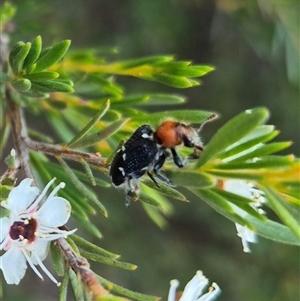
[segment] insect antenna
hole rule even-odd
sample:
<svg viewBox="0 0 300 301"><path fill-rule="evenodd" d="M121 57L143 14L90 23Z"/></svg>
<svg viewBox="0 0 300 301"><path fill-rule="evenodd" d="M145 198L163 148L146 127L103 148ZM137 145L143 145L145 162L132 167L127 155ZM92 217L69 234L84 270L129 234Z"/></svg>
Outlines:
<svg viewBox="0 0 300 301"><path fill-rule="evenodd" d="M208 118L204 120L196 131L199 133L203 128L206 123L211 121L217 118L218 118L218 114L214 113L213 114L208 117Z"/></svg>

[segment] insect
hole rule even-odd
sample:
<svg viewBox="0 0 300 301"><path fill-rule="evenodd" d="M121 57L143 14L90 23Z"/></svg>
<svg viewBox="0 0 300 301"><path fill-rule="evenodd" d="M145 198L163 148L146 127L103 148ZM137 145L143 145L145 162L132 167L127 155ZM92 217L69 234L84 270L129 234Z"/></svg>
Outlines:
<svg viewBox="0 0 300 301"><path fill-rule="evenodd" d="M160 124L155 131L148 125L144 125L140 126L117 152L111 163L110 170L110 175L112 182L115 186L119 186L125 183L126 201L125 205L128 207L131 201L138 199L139 187L139 178L146 173L158 188L160 187L155 178L156 177L169 186L175 186L169 179L160 173L160 170L163 166L166 160L170 155L169 148L174 162L179 168L183 167L185 163L178 154L175 148L182 143L185 147L194 148L194 153L189 156L189 158L198 158L203 149L203 145L199 136L199 134L205 123L217 117L217 114L213 114L205 120L197 130L189 125L172 120L166 120Z"/></svg>

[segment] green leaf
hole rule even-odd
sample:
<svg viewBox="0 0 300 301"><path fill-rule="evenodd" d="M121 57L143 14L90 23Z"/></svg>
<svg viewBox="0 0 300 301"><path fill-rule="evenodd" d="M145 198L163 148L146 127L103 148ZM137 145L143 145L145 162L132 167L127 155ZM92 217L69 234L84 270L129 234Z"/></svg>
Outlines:
<svg viewBox="0 0 300 301"><path fill-rule="evenodd" d="M69 178L68 174L64 172L58 164L51 163L48 159L41 160L37 154L32 153L30 154L31 164L39 171L39 175L43 174L43 180L46 184L51 179L50 175L54 175L61 181L65 182L66 186L64 190L60 190L58 194L69 200L72 206L72 210L75 211L84 218L88 220L85 212L95 214L96 212L94 208L87 202L85 198L75 190L74 191L73 185ZM81 173L86 179L85 173Z"/></svg>
<svg viewBox="0 0 300 301"><path fill-rule="evenodd" d="M186 170L164 170L164 174L173 182L178 185L184 187L191 187L202 188L209 187L215 184L212 177L204 173Z"/></svg>
<svg viewBox="0 0 300 301"><path fill-rule="evenodd" d="M31 46L31 43L29 42L26 43L22 42L17 42L12 48L9 54L9 62L11 67L14 74L18 75L21 70L25 59L30 50Z"/></svg>
<svg viewBox="0 0 300 301"><path fill-rule="evenodd" d="M189 79L185 77L177 76L173 76L171 75L155 73L156 74L152 74L151 79L169 86L177 88L188 88L199 85L199 82L194 80ZM147 78L148 80L148 77L144 77Z"/></svg>
<svg viewBox="0 0 300 301"><path fill-rule="evenodd" d="M160 210L158 210L154 207L143 202L141 204L143 207L146 213L149 217L160 229L164 229L167 227L168 223L165 217Z"/></svg>
<svg viewBox="0 0 300 301"><path fill-rule="evenodd" d="M68 269L69 279L74 297L76 301L84 301L83 292L83 287L79 277L77 275L72 269Z"/></svg>
<svg viewBox="0 0 300 301"><path fill-rule="evenodd" d="M257 108L250 110L248 110L238 115L229 121L222 127L216 133L205 147L196 165L198 167L203 166L206 162L215 157L221 152L225 150L225 149L241 139L261 124L268 118L269 114L267 108Z"/></svg>
<svg viewBox="0 0 300 301"><path fill-rule="evenodd" d="M266 217L258 212L250 203L253 203L253 200L245 198L245 197L229 192L223 189L217 188L213 188L212 191L216 193L225 198L228 202L232 203L244 211L253 216L265 222L266 218Z"/></svg>
<svg viewBox="0 0 300 301"><path fill-rule="evenodd" d="M72 41L68 40L64 40L50 48L44 55L37 60L36 64L35 72L39 72L44 70L50 67L56 63L61 59L63 58L69 47Z"/></svg>
<svg viewBox="0 0 300 301"><path fill-rule="evenodd" d="M173 105L180 104L185 102L185 97L181 95L169 94L151 94L147 96L147 101L141 103L141 105L151 105L149 106L156 105Z"/></svg>
<svg viewBox="0 0 300 301"><path fill-rule="evenodd" d="M31 65L36 62L36 61L39 57L41 53L42 47L42 40L41 36L38 36L32 41L30 50L26 58L25 59L23 66L23 68L28 70L25 71L29 71L31 70L26 68L28 68ZM27 72L29 73L31 72Z"/></svg>
<svg viewBox="0 0 300 301"><path fill-rule="evenodd" d="M111 183L101 179L97 177L95 179L96 185L101 186L106 188L111 186ZM85 180L83 181L87 181L88 180L85 173L78 171L74 170L75 175L80 179ZM91 166L94 168L98 171L100 170L96 167Z"/></svg>
<svg viewBox="0 0 300 301"><path fill-rule="evenodd" d="M36 66L36 63L34 63L30 65L26 68L26 71L25 69L26 74L30 74L31 73L35 70Z"/></svg>
<svg viewBox="0 0 300 301"><path fill-rule="evenodd" d="M63 257L59 247L58 246L58 245L51 242L50 247L51 258L52 266L57 275L61 277L64 276L65 268L64 258Z"/></svg>
<svg viewBox="0 0 300 301"><path fill-rule="evenodd" d="M274 126L264 125L257 128L244 138L239 141L239 143L235 143L229 147L228 148L228 149L223 152L221 152L218 156L219 159L224 159L228 160L229 157L229 161L239 157L245 153L247 153L252 152L253 148L252 147L264 142L271 140L278 135L279 131L274 131Z"/></svg>
<svg viewBox="0 0 300 301"><path fill-rule="evenodd" d="M172 75L184 77L199 77L204 75L214 70L214 68L209 66L193 65L191 67L191 62L187 61L171 61L173 62L169 62L157 64L155 65L163 69L163 73L166 73Z"/></svg>
<svg viewBox="0 0 300 301"><path fill-rule="evenodd" d="M107 94L108 94L113 96L119 98L123 95L123 88L115 82L110 78L105 78L99 75L98 75L89 76L92 78L89 78L90 82L85 82L85 87L81 88L86 89L90 87L88 86L94 83L94 90L89 91L93 94L93 91L97 93L100 93L100 95L105 95L105 98Z"/></svg>
<svg viewBox="0 0 300 301"><path fill-rule="evenodd" d="M42 98L44 99L49 97L49 94L47 94L42 92L34 91L31 89L28 91L22 92L22 96L32 98Z"/></svg>
<svg viewBox="0 0 300 301"><path fill-rule="evenodd" d="M72 212L72 216L79 222L82 227L83 227L93 235L98 238L101 238L102 236L102 235L98 228L93 224L92 224L90 220L86 218L84 218L79 214L76 212Z"/></svg>
<svg viewBox="0 0 300 301"><path fill-rule="evenodd" d="M149 217L159 228L163 229L167 226L168 222L165 216L169 215L169 216L174 212L174 208L171 202L166 198L159 192L141 183L140 187L143 192L147 195L149 195L159 203L162 209L161 210L157 210L157 208L144 202L140 202Z"/></svg>
<svg viewBox="0 0 300 301"><path fill-rule="evenodd" d="M131 299L139 301L157 301L161 298L160 297L152 296L139 293L129 290L111 282L98 275L97 274L97 278L102 286L108 290L109 290L114 293L125 296Z"/></svg>
<svg viewBox="0 0 300 301"><path fill-rule="evenodd" d="M9 53L9 62L11 66L14 73L15 73L14 71L15 67L13 68L14 63L15 65L15 58L19 53L24 48L25 44L23 41L20 41L16 43L11 49Z"/></svg>
<svg viewBox="0 0 300 301"><path fill-rule="evenodd" d="M108 100L103 108L97 112L97 113L76 136L68 143L65 145L68 147L75 144L76 142L80 141L91 128L95 126L95 125L105 114L108 110L110 106L110 101Z"/></svg>
<svg viewBox="0 0 300 301"><path fill-rule="evenodd" d="M261 145L257 146L257 148L246 154L242 155L235 159L230 162L232 162L241 161L264 156L275 153L287 148L291 145L291 142L278 142L276 143L272 143L265 145Z"/></svg>
<svg viewBox="0 0 300 301"><path fill-rule="evenodd" d="M41 81L32 83L32 90L38 92L45 93L58 92L73 93L74 91L74 89L69 85L62 82L58 80L48 80L46 81Z"/></svg>
<svg viewBox="0 0 300 301"><path fill-rule="evenodd" d="M173 56L151 56L153 57L148 57L130 60L128 60L118 63L118 64L120 67L120 69L130 69L135 68L139 66L146 65L151 65L160 63L164 62L168 62L173 60Z"/></svg>
<svg viewBox="0 0 300 301"><path fill-rule="evenodd" d="M170 56L162 56L158 57L150 57L121 62L117 62L117 63L106 66L109 73L113 73L125 75L130 75L148 80L156 81L173 87L180 88L185 88L194 86L199 85L198 81L191 79L191 77L200 77L213 70L213 68L209 66L190 66L191 62L187 61L174 61L174 58Z"/></svg>
<svg viewBox="0 0 300 301"><path fill-rule="evenodd" d="M88 163L82 158L81 157L80 162L82 165L84 169L86 175L90 182L92 186L96 186L96 182L91 169Z"/></svg>
<svg viewBox="0 0 300 301"><path fill-rule="evenodd" d="M50 143L54 144L54 142L53 138L47 135L45 135L45 133L40 132L36 130L30 129L28 129L28 133L31 139L32 137L33 139L41 141L41 142Z"/></svg>
<svg viewBox="0 0 300 301"><path fill-rule="evenodd" d="M171 105L180 104L185 102L185 97L180 95L176 95L172 94L173 95L165 94L136 94L134 95L124 96L121 100L119 99L115 99L117 100L112 99L112 108L122 108L130 105L131 106L137 105L141 106L141 105L145 106L145 105L149 106L156 105Z"/></svg>
<svg viewBox="0 0 300 301"><path fill-rule="evenodd" d="M145 116L137 116L132 118L132 121L151 123L156 125L160 124L163 119L171 118L184 122L189 123L200 124L214 114L215 113L207 111L189 110L175 110L177 111L157 112L159 113L148 114Z"/></svg>
<svg viewBox="0 0 300 301"><path fill-rule="evenodd" d="M158 190L153 189L146 185L142 184L141 183L140 187L143 193L149 195L159 203L160 203L160 205L164 214L166 215L170 215L173 211L173 207L169 200L162 195ZM152 206L149 206L145 203L143 203L147 208L151 207ZM158 212L155 207L152 207L153 208Z"/></svg>
<svg viewBox="0 0 300 301"><path fill-rule="evenodd" d="M88 135L83 137L78 141L72 144L73 148L85 147L93 145L107 138L115 133L129 121L129 119L124 119L113 122L107 126L107 127L100 131L94 134Z"/></svg>
<svg viewBox="0 0 300 301"><path fill-rule="evenodd" d="M224 197L208 189L202 189L190 188L189 190L192 192L204 201L214 209L221 214L230 220L241 225L246 226L250 229L253 230L253 226L243 218L234 212L234 210L232 207Z"/></svg>
<svg viewBox="0 0 300 301"><path fill-rule="evenodd" d="M281 243L300 246L300 241L298 237L287 227L283 225L273 221L269 220L267 220L264 222L252 216L248 215L244 217L254 228L256 233L259 235L264 237L275 241Z"/></svg>
<svg viewBox="0 0 300 301"><path fill-rule="evenodd" d="M298 189L296 193L297 195L294 200L294 203L291 202L290 199L286 202L284 203L283 204L291 215L292 215L295 220L299 220L300 214L300 199L299 195L300 189Z"/></svg>
<svg viewBox="0 0 300 301"><path fill-rule="evenodd" d="M68 244L69 244L71 248L74 252L75 254L79 256L80 254L79 250L77 246L73 240L73 239L70 238L70 236L67 236L66 240Z"/></svg>
<svg viewBox="0 0 300 301"><path fill-rule="evenodd" d="M60 288L59 294L59 298L58 301L67 301L68 284L69 282L69 269L70 269L69 267L65 269L65 271Z"/></svg>
<svg viewBox="0 0 300 301"><path fill-rule="evenodd" d="M46 117L48 121L52 127L55 131L58 136L59 137L64 141L68 141L73 138L74 134L63 118L61 118L62 112L57 113L59 112L48 111L48 113Z"/></svg>
<svg viewBox="0 0 300 301"><path fill-rule="evenodd" d="M277 130L275 130L275 126L273 125L266 125L264 124L257 127L248 134L241 139L237 142L228 147L228 151L229 150L238 146L244 143L254 140L258 138L261 139L259 142L265 142L270 140L274 138L273 133L274 135L274 132L276 137L279 133L279 131ZM270 137L268 136L271 135Z"/></svg>
<svg viewBox="0 0 300 301"><path fill-rule="evenodd" d="M113 259L119 258L120 256L120 255L113 253L102 248L89 242L78 235L73 234L69 236L76 244L80 249L87 251L87 252L96 254Z"/></svg>
<svg viewBox="0 0 300 301"><path fill-rule="evenodd" d="M267 156L259 158L255 158L251 160L248 160L248 162L236 162L236 161L220 164L214 165L213 169L214 168L223 169L230 169L234 170L241 169L253 169L257 170L263 168L269 168L289 167L293 163L294 159L293 155L283 156L278 156L272 155L274 156Z"/></svg>
<svg viewBox="0 0 300 301"><path fill-rule="evenodd" d="M72 169L68 166L62 158L58 157L56 157L63 169L68 175L70 180L74 185L76 189L90 201L106 218L107 216L107 212L105 208L95 195L89 190L88 190L86 186L82 184L74 173Z"/></svg>
<svg viewBox="0 0 300 301"><path fill-rule="evenodd" d="M29 90L30 90L32 85L30 80L23 78L24 79L19 79L11 82L11 84L15 90L17 90L19 92L25 92Z"/></svg>
<svg viewBox="0 0 300 301"><path fill-rule="evenodd" d="M160 203L161 202L159 202L155 199L151 197L151 196L147 194L142 191L141 191L138 198L139 198L139 200L145 203L153 206L160 209L161 210L163 210L163 208Z"/></svg>
<svg viewBox="0 0 300 301"><path fill-rule="evenodd" d="M64 181L67 185L65 189L66 191L68 188L68 186L72 186L68 176L60 167L59 165L51 163L52 162L47 162L47 167L52 173L53 174L60 178L60 180ZM78 178L79 179L89 182L89 181L85 173L77 170L73 170L73 171ZM95 180L97 185L104 187L110 187L111 185L110 183L96 177ZM88 205L84 209L88 211L93 214L94 210L91 211L90 208L93 208ZM87 204L87 202L83 202L86 204Z"/></svg>
<svg viewBox="0 0 300 301"><path fill-rule="evenodd" d="M74 192L73 185L67 185L68 188L64 190L59 192L59 195L63 197L68 200L71 204L72 208L72 213L76 212L79 215L85 220L89 220L87 213L96 214L96 211L92 208L88 207L88 210L86 205L90 206L88 202L84 199L83 199L81 195L77 193L77 191Z"/></svg>
<svg viewBox="0 0 300 301"><path fill-rule="evenodd" d="M135 265L130 263L118 261L119 260L114 259L104 256L100 255L96 253L91 253L86 251L79 248L80 254L85 258L105 264L116 267L121 268L127 270L134 270L138 267Z"/></svg>
<svg viewBox="0 0 300 301"><path fill-rule="evenodd" d="M265 189L264 187L265 196L269 203L271 207L279 217L285 225L287 225L298 238L300 242L300 221L295 220L293 216L291 215L287 209L284 204L286 201L275 191L270 187L266 187Z"/></svg>
<svg viewBox="0 0 300 301"><path fill-rule="evenodd" d="M59 77L59 73L50 71L43 71L45 72L40 72L29 74L22 75L24 76L22 77L31 80L29 81L35 82L46 81L50 80L54 80L58 78Z"/></svg>
<svg viewBox="0 0 300 301"><path fill-rule="evenodd" d="M162 194L175 199L182 201L187 202L187 200L185 196L181 193L175 189L167 185L163 185L163 184L158 187L154 184L152 180L148 179L144 179L142 183L142 185L144 184Z"/></svg>

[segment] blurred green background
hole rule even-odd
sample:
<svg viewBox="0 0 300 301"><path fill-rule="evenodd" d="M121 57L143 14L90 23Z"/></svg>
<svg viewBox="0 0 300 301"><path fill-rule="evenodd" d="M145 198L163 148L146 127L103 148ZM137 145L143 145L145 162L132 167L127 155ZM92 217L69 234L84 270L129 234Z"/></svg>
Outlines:
<svg viewBox="0 0 300 301"><path fill-rule="evenodd" d="M165 92L186 95L188 102L185 107L216 111L222 115L220 119L206 126L203 132L204 141L208 141L218 128L237 113L255 106L267 106L271 112L270 124L274 124L281 132L279 140L291 140L295 142L285 153L299 154L300 111L299 100L299 0L222 0L218 1L206 0L69 0L59 1L15 0L18 10L12 35L12 43L19 40L30 41L38 34L42 35L44 45L65 39L72 39L71 49L102 46L117 47L120 52L111 59L122 59L163 54L173 54L180 60L191 60L196 64L214 65L217 70L202 79L204 85L186 90L178 90L155 83L132 78L118 78L119 83L126 87L127 93L150 92ZM218 300L242 301L291 301L300 300L299 278L300 258L299 248L277 244L259 237L259 243L251 246L252 254L243 253L240 239L236 235L235 226L206 205L187 194L190 204L173 201L174 215L167 217L169 226L161 231L147 216L139 203L134 204L128 209L124 208L124 192L113 189L98 190L109 213L108 220L98 215L94 219L104 237L100 242L78 230L78 233L102 247L122 255L122 260L139 265L138 270L131 272L103 265L91 263L92 268L102 276L125 287L148 294L159 295L166 301L170 280L176 278L181 281L181 289L199 268L209 279L218 283L223 291ZM19 286L4 286L4 301L48 301L57 300L58 290L47 278L43 283L30 270ZM68 300L74 300L71 293ZM158 106L155 110L166 109Z"/></svg>

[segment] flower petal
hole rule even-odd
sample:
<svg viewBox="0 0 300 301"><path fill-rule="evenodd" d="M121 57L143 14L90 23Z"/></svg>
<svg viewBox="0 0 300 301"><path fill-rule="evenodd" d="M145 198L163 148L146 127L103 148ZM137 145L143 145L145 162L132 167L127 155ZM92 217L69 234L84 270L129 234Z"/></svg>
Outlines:
<svg viewBox="0 0 300 301"><path fill-rule="evenodd" d="M216 283L212 283L212 285L209 289L209 292L208 292L199 298L197 301L212 301L216 299L219 295L221 292L220 288L219 287Z"/></svg>
<svg viewBox="0 0 300 301"><path fill-rule="evenodd" d="M21 213L26 210L39 194L39 190L36 186L31 186L33 179L29 178L25 178L27 179L22 180L19 185L13 188L8 197L7 204L4 204L4 207L8 209L13 210L18 213Z"/></svg>
<svg viewBox="0 0 300 301"><path fill-rule="evenodd" d="M35 244L34 244L32 249L29 250L33 253L34 251L35 253L41 260L42 261L47 257L49 250L50 245L50 241L44 240L38 239L40 240L37 240ZM34 256L30 256L31 260L32 260L33 264L37 265L38 263L35 258Z"/></svg>
<svg viewBox="0 0 300 301"><path fill-rule="evenodd" d="M176 290L179 285L179 281L175 279L172 279L170 283L170 287L168 297L168 301L175 301L176 299Z"/></svg>
<svg viewBox="0 0 300 301"><path fill-rule="evenodd" d="M9 233L10 226L10 222L9 218L5 217L4 217L0 219L0 250L2 250L4 246L4 240L8 237Z"/></svg>
<svg viewBox="0 0 300 301"><path fill-rule="evenodd" d="M35 252L32 252L32 258L35 258L35 260L40 267L51 280L56 284L58 285L56 286L60 286L60 284L54 277L42 262L38 256Z"/></svg>
<svg viewBox="0 0 300 301"><path fill-rule="evenodd" d="M188 301L197 300L197 299L201 294L204 289L207 285L208 284L208 280L203 274L201 271L197 271L195 276L189 281L185 287L184 291L180 299L180 301Z"/></svg>
<svg viewBox="0 0 300 301"><path fill-rule="evenodd" d="M69 202L65 199L61 197L52 197L47 199L46 201L37 212L37 218L42 226L51 227L58 227L64 225L68 220L70 216L71 210L71 206Z"/></svg>
<svg viewBox="0 0 300 301"><path fill-rule="evenodd" d="M252 193L249 186L246 181L242 180L228 180L224 181L224 188L225 190L233 193L244 197L247 198L252 199Z"/></svg>
<svg viewBox="0 0 300 301"><path fill-rule="evenodd" d="M246 253L250 253L251 252L248 242L254 243L258 240L257 239L256 233L255 233L246 227L236 223L236 227L238 236L241 238L243 247L243 251Z"/></svg>
<svg viewBox="0 0 300 301"><path fill-rule="evenodd" d="M48 183L44 188L37 198L35 200L30 206L27 211L29 212L34 211L35 211L34 209L36 208L38 204L42 201L50 187L55 180L55 178L53 179L49 182Z"/></svg>
<svg viewBox="0 0 300 301"><path fill-rule="evenodd" d="M24 277L27 267L26 260L21 250L14 248L10 248L9 250L0 257L0 267L2 270L7 284L19 284L20 280Z"/></svg>

